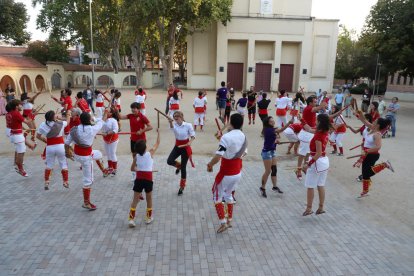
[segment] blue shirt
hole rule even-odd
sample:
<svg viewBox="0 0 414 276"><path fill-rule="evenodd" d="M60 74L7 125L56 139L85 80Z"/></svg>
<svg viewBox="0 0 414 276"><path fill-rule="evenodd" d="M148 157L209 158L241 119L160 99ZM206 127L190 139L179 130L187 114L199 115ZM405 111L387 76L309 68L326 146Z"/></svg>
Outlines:
<svg viewBox="0 0 414 276"><path fill-rule="evenodd" d="M238 99L237 103L239 106L244 108L245 106L246 108L247 102L247 98L241 98L239 99Z"/></svg>
<svg viewBox="0 0 414 276"><path fill-rule="evenodd" d="M227 88L223 87L218 89L216 94L218 97L219 98L217 99L226 100L228 91Z"/></svg>
<svg viewBox="0 0 414 276"><path fill-rule="evenodd" d="M386 115L387 116L392 117L396 117L396 112L399 110L400 106L398 103L390 103L388 107L389 108L394 109L394 111L388 111Z"/></svg>
<svg viewBox="0 0 414 276"><path fill-rule="evenodd" d="M342 93L338 93L337 95L336 93L335 100L337 104L342 104L344 98L344 94Z"/></svg>

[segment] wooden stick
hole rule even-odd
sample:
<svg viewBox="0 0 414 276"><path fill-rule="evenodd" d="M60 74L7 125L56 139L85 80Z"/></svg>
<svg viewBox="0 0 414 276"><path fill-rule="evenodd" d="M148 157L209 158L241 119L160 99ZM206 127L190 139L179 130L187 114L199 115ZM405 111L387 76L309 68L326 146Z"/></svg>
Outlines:
<svg viewBox="0 0 414 276"><path fill-rule="evenodd" d="M136 132L119 132L115 134L121 135L125 135L136 134ZM96 135L102 135L103 136L108 135L103 133L99 133Z"/></svg>
<svg viewBox="0 0 414 276"><path fill-rule="evenodd" d="M362 146L364 144L362 143L358 145L349 149L351 151L357 148Z"/></svg>
<svg viewBox="0 0 414 276"><path fill-rule="evenodd" d="M283 141L285 142L281 142L275 143L278 145L289 144L292 142L288 141Z"/></svg>
<svg viewBox="0 0 414 276"><path fill-rule="evenodd" d="M154 108L158 113L162 115L170 121L172 119L170 117L158 109L156 108Z"/></svg>
<svg viewBox="0 0 414 276"><path fill-rule="evenodd" d="M360 157L363 155L361 154L358 155L350 156L345 159L351 159L355 158Z"/></svg>
<svg viewBox="0 0 414 276"><path fill-rule="evenodd" d="M157 124L158 130L160 127L160 114L161 113L157 112Z"/></svg>

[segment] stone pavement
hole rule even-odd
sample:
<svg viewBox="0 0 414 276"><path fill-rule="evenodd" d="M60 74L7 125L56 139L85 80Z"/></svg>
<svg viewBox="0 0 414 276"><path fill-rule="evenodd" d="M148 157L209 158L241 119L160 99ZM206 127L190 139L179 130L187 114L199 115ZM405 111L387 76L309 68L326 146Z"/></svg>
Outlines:
<svg viewBox="0 0 414 276"><path fill-rule="evenodd" d="M49 192L43 190L43 164L39 157L28 157L25 163L31 178L20 177L13 170L11 157L0 158L1 189L0 200L0 275L74 274L79 275L235 275L338 275L363 274L386 275L414 275L414 229L380 213L370 203L370 197L359 200L345 189L344 185L354 185L360 189L360 183L341 183L331 175L328 179L325 215L305 217L300 216L305 209L306 189L295 179L285 160L279 163L279 186L286 192L282 195L274 194L268 189L268 199L261 198L258 188L263 167L261 162L252 160L244 162L243 177L236 194L237 203L235 207L233 228L223 234L216 234L218 222L211 198L211 187L215 174L207 173L204 168L209 158L195 155L196 169L188 169L188 185L182 197L177 197L178 181L173 169L166 165L166 156L156 156L154 194L154 222L150 225L144 224L145 202L139 204L137 210L137 226L134 230L127 227L127 216L132 195L129 169L130 155L120 156L120 171L116 177L104 179L95 166L95 182L91 198L98 208L94 213L81 208L82 198L79 169L76 163L70 162L70 190L62 188L60 172L55 168ZM318 202L317 195L314 204L316 210ZM375 186L371 197L375 197Z"/></svg>

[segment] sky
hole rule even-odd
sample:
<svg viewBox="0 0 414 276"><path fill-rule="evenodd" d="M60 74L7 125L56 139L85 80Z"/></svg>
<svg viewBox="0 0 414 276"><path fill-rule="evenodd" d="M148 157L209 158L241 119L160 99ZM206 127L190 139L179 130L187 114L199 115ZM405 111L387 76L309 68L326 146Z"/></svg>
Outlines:
<svg viewBox="0 0 414 276"><path fill-rule="evenodd" d="M371 8L378 0L313 0L312 16L325 19L338 19L340 20L339 24L343 24L349 29L354 29L359 34L363 27L365 20L369 13ZM48 34L36 29L36 19L40 10L40 6L33 8L31 4L32 0L14 0L17 2L21 2L25 4L30 18L28 25L28 30L32 35L32 40L47 40ZM258 1L260 0L253 0Z"/></svg>

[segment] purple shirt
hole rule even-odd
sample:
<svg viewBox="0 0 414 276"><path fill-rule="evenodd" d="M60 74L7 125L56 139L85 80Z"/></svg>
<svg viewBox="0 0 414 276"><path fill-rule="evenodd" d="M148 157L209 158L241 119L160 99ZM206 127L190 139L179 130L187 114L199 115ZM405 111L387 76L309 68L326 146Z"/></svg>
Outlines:
<svg viewBox="0 0 414 276"><path fill-rule="evenodd" d="M239 106L244 108L245 106L246 108L247 102L247 98L241 98L239 99L238 99L237 103Z"/></svg>
<svg viewBox="0 0 414 276"><path fill-rule="evenodd" d="M227 88L223 87L218 89L216 94L218 97L218 99L225 100L227 99L227 95L228 91Z"/></svg>
<svg viewBox="0 0 414 276"><path fill-rule="evenodd" d="M267 127L269 128L264 128L263 132L264 136L264 143L263 150L264 152L271 151L276 149L276 143L275 145L276 137L276 133L274 128L271 128Z"/></svg>

